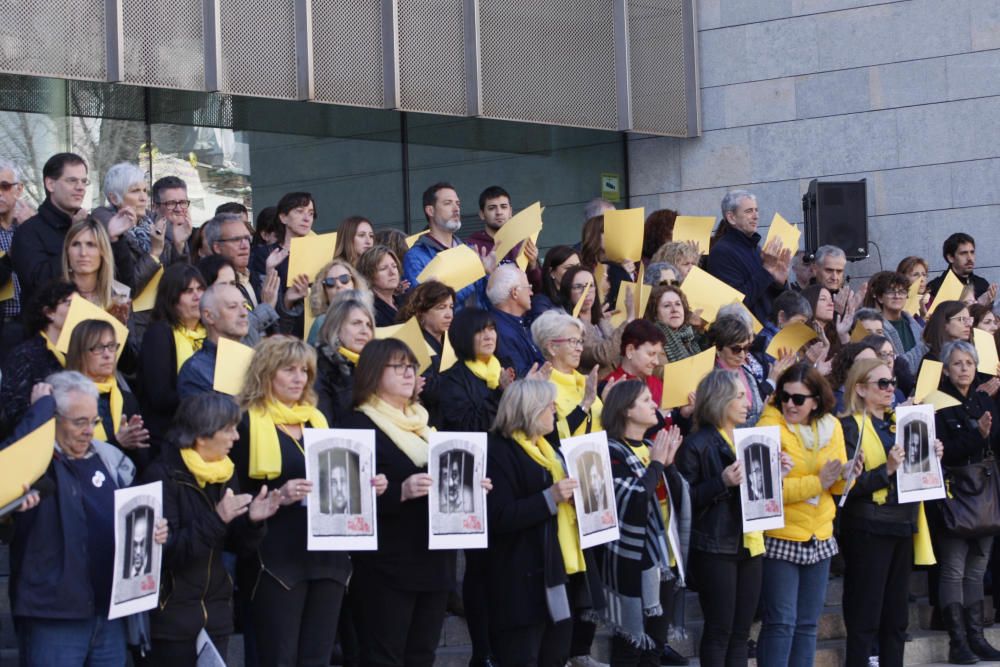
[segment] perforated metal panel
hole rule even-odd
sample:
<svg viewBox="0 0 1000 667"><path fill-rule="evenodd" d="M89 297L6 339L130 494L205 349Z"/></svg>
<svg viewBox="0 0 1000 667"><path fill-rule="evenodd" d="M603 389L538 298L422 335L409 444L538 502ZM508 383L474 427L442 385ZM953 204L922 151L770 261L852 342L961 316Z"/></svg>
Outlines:
<svg viewBox="0 0 1000 667"><path fill-rule="evenodd" d="M13 73L93 80L106 79L105 12L105 0L1 0L0 8L0 71Z"/></svg>
<svg viewBox="0 0 1000 667"><path fill-rule="evenodd" d="M314 0L312 7L314 77L314 98L319 101L378 108L384 106L382 26L382 0Z"/></svg>
<svg viewBox="0 0 1000 667"><path fill-rule="evenodd" d="M204 36L204 11L202 0L171 0L167 2L127 1L122 3L122 21L124 70L122 76L123 82L153 87L194 90L205 90Z"/></svg>
<svg viewBox="0 0 1000 667"><path fill-rule="evenodd" d="M227 93L283 99L298 99L295 4L294 0L219 0L219 12L221 35L220 90Z"/></svg>
<svg viewBox="0 0 1000 667"><path fill-rule="evenodd" d="M507 0L479 0L479 30L482 113L486 117L608 129L617 129L614 26L613 4L611 0L547 0L543 2L512 3Z"/></svg>
<svg viewBox="0 0 1000 667"><path fill-rule="evenodd" d="M465 61L463 0L398 0L398 25L399 108L405 110L464 116L467 112L465 87L466 73Z"/></svg>
<svg viewBox="0 0 1000 667"><path fill-rule="evenodd" d="M686 60L685 45L683 0L628 0L628 32L630 61L632 116L631 129L635 131L688 137L690 131L688 105L688 68L695 66Z"/></svg>

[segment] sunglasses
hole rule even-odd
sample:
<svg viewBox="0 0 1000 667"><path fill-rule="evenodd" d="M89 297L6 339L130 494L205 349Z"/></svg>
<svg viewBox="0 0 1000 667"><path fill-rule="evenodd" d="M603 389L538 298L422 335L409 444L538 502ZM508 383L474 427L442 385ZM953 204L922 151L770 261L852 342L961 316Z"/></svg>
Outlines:
<svg viewBox="0 0 1000 667"><path fill-rule="evenodd" d="M342 274L337 276L324 278L321 283L326 287L332 287L336 286L337 282L345 285L352 281L352 276L349 274Z"/></svg>
<svg viewBox="0 0 1000 667"><path fill-rule="evenodd" d="M777 398L780 404L784 404L790 401L796 406L801 407L807 399L816 399L816 395L798 394L799 393L792 394L785 391L781 391L777 394Z"/></svg>
<svg viewBox="0 0 1000 667"><path fill-rule="evenodd" d="M737 345L733 345L727 346L727 349L733 354L737 355L747 353L751 350L751 344L741 346Z"/></svg>
<svg viewBox="0 0 1000 667"><path fill-rule="evenodd" d="M870 381L865 384L875 384L879 389L884 390L891 388L895 388L897 386L897 382L896 378L883 378L876 381Z"/></svg>

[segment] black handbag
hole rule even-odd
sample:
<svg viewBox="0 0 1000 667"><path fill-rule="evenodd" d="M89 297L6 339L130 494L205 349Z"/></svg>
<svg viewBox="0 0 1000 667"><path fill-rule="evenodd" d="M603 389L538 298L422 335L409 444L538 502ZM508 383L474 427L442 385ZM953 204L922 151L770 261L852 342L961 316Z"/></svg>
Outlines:
<svg viewBox="0 0 1000 667"><path fill-rule="evenodd" d="M949 467L946 471L945 478L950 497L946 497L940 504L940 508L944 524L947 530L955 536L968 539L1000 534L1000 475L992 451L987 451L987 456L981 462L964 466Z"/></svg>

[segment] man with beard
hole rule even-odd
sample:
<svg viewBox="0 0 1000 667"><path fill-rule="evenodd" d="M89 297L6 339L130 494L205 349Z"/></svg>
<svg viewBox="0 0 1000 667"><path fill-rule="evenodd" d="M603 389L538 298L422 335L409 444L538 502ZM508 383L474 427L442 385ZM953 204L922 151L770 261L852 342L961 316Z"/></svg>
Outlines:
<svg viewBox="0 0 1000 667"><path fill-rule="evenodd" d="M345 514L349 513L348 491L348 478L346 466L341 461L331 466L330 475L330 514Z"/></svg>
<svg viewBox="0 0 1000 667"><path fill-rule="evenodd" d="M474 248L481 257L486 257L494 250L496 232L514 215L509 193L500 186L490 186L479 195L479 216L484 224L484 229L473 234L469 237L467 244ZM526 272L529 280L537 291L541 286L541 270L538 260L538 250L536 245L530 238L514 247L504 258L497 258L500 263L515 262L523 249L528 262Z"/></svg>
<svg viewBox="0 0 1000 667"><path fill-rule="evenodd" d="M953 272L963 285L972 285L977 300L986 295L980 302L990 304L996 296L997 288L995 284L991 285L987 280L973 273L976 261L975 239L966 233L958 232L950 235L943 243L942 254L949 266L942 274L928 283L926 289L932 296L936 295L949 271Z"/></svg>

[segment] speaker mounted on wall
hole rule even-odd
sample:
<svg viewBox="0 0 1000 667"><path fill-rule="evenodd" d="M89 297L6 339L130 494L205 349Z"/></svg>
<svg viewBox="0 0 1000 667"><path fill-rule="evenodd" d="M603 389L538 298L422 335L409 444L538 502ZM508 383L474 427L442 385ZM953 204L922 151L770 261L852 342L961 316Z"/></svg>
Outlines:
<svg viewBox="0 0 1000 667"><path fill-rule="evenodd" d="M842 249L849 260L854 261L868 258L868 234L866 180L835 182L821 182L815 179L810 182L807 193L803 197L803 208L806 237L806 253L813 254L822 245L832 245Z"/></svg>

